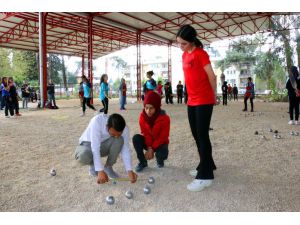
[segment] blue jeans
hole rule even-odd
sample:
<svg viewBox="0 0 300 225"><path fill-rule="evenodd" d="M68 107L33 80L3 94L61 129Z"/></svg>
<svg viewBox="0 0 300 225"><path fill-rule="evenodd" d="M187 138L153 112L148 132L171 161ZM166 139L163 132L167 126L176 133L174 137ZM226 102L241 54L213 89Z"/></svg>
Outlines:
<svg viewBox="0 0 300 225"><path fill-rule="evenodd" d="M125 110L126 98L126 96L120 95L120 108L121 110Z"/></svg>

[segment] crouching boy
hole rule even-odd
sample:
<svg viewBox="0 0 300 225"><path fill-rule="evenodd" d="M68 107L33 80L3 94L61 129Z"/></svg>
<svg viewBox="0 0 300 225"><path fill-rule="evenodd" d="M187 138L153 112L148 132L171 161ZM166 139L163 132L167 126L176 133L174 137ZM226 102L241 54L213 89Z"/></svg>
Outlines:
<svg viewBox="0 0 300 225"><path fill-rule="evenodd" d="M75 159L85 165L89 165L89 174L92 176L97 176L97 183L101 184L107 182L109 177L112 179L120 176L113 170L113 166L116 162L119 155L120 154L129 178L132 183L136 182L137 176L132 170L129 142L129 130L123 117L118 114L113 114L108 117L107 115L99 114L92 118L88 126L79 139L79 144L76 148L75 153ZM106 163L103 166L100 157L107 157Z"/></svg>

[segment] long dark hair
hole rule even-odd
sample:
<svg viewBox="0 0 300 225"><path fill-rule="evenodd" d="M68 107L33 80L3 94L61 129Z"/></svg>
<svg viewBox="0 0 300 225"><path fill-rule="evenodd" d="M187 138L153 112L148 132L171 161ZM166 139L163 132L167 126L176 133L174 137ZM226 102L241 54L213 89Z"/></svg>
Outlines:
<svg viewBox="0 0 300 225"><path fill-rule="evenodd" d="M104 81L104 77L108 75L106 74L102 74L100 81L100 86Z"/></svg>
<svg viewBox="0 0 300 225"><path fill-rule="evenodd" d="M290 71L296 80L298 78L299 74L298 70L296 66L291 66L290 69Z"/></svg>
<svg viewBox="0 0 300 225"><path fill-rule="evenodd" d="M194 43L196 47L204 48L202 43L197 37L197 33L195 29L190 25L185 25L181 27L177 33L176 37L179 37L186 41L191 42L189 43Z"/></svg>

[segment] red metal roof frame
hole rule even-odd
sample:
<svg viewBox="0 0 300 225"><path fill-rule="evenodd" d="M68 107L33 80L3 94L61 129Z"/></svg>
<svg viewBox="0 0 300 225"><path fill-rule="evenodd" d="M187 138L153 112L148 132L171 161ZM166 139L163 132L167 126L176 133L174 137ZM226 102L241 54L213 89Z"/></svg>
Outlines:
<svg viewBox="0 0 300 225"><path fill-rule="evenodd" d="M282 15L289 16L292 14L300 15L297 13L278 13L270 12L266 13L262 12L256 13L201 13L191 12L187 13L179 12L160 13L156 12L131 13L127 12L115 12L111 13L107 12L97 13L69 13L49 12L46 17L47 29L47 49L48 53L53 53L76 56L88 55L88 19L92 17L93 58L97 58L110 53L136 44L136 37L139 32L141 45L167 45L175 42L176 33L180 26L187 24L192 24L198 32L198 36L204 45L212 42L226 38L255 33L269 30L270 21L273 15ZM15 13L0 13L0 47L38 51L39 23L39 18L38 13L30 12L19 12Z"/></svg>

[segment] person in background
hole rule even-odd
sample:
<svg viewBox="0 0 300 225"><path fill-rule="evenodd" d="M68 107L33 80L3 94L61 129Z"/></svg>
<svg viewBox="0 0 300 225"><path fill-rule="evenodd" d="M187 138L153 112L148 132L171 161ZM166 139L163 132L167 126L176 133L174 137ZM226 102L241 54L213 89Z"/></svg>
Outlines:
<svg viewBox="0 0 300 225"><path fill-rule="evenodd" d="M139 162L135 169L136 172L141 172L144 168L148 166L147 160L151 160L156 156L157 167L160 168L164 167L164 162L168 157L169 150L168 150L170 127L170 118L165 111L161 109L161 96L156 92L151 91L147 93L143 102L144 108L141 113L139 118L139 122L141 134L135 134L132 139L133 143ZM144 155L144 150L147 152Z"/></svg>
<svg viewBox="0 0 300 225"><path fill-rule="evenodd" d="M125 106L126 102L126 95L127 89L126 82L124 78L122 78L120 83L119 90L120 107L120 110L126 110Z"/></svg>
<svg viewBox="0 0 300 225"><path fill-rule="evenodd" d="M180 104L178 103L182 104L183 92L183 86L181 82L180 80L177 86L177 103Z"/></svg>
<svg viewBox="0 0 300 225"><path fill-rule="evenodd" d="M11 77L8 79L9 93L12 103L12 106L15 111L15 115L17 116L21 116L21 114L19 112L19 105L18 98L17 89L12 77Z"/></svg>
<svg viewBox="0 0 300 225"><path fill-rule="evenodd" d="M2 90L5 88L2 86L3 78L0 78L1 82L0 87L0 110L3 110L5 105L4 100L4 98L2 96Z"/></svg>
<svg viewBox="0 0 300 225"><path fill-rule="evenodd" d="M8 118L9 118L14 115L14 113L13 102L9 92L10 88L10 86L8 84L8 78L3 76L1 85L2 87L2 95L4 103L5 110L5 117ZM10 116L9 115L8 112L10 113Z"/></svg>
<svg viewBox="0 0 300 225"><path fill-rule="evenodd" d="M165 98L166 104L173 104L173 96L171 83L168 81L167 81L164 86L165 94Z"/></svg>
<svg viewBox="0 0 300 225"><path fill-rule="evenodd" d="M151 77L155 74L154 73L151 69L151 71L146 72L147 80L144 84L143 87L143 91L142 100L144 100L144 96L146 95L148 91L155 91L157 87L156 81Z"/></svg>
<svg viewBox="0 0 300 225"><path fill-rule="evenodd" d="M22 94L22 105L24 110L25 108L28 109L28 104L30 96L30 91L29 86L27 82L28 81L24 81L24 82L21 88Z"/></svg>
<svg viewBox="0 0 300 225"><path fill-rule="evenodd" d="M251 111L252 112L254 111L254 107L253 100L255 97L254 85L252 81L252 78L250 77L247 78L248 81L246 87L246 91L244 97L244 107L243 111L247 111L247 102L250 97Z"/></svg>
<svg viewBox="0 0 300 225"><path fill-rule="evenodd" d="M299 73L296 66L291 66L290 71L292 77L295 82L294 81L294 86L292 85L291 78L288 79L286 84L286 88L288 91L289 105L289 109L290 121L287 123L290 125L300 125L299 118L299 112L300 92L300 80ZM294 115L295 112L295 117Z"/></svg>
<svg viewBox="0 0 300 225"><path fill-rule="evenodd" d="M209 135L210 122L211 120L214 104L216 103L216 77L212 68L209 56L203 48L203 45L197 37L197 32L191 25L183 25L177 33L176 38L183 53L182 58L183 67L185 82L188 92L188 117L191 130L196 143L200 161L196 169L189 172L195 178L191 183L186 186L189 191L200 191L211 185L214 178L214 174L213 172L216 168L212 155L212 148Z"/></svg>
<svg viewBox="0 0 300 225"><path fill-rule="evenodd" d="M78 86L78 95L80 100L80 104L82 108L83 106L83 102L84 94L83 81L81 81Z"/></svg>
<svg viewBox="0 0 300 225"><path fill-rule="evenodd" d="M84 92L84 96L83 100L82 109L83 112L81 116L85 116L86 106L86 105L91 109L95 111L96 111L95 107L91 104L91 96L92 86L88 79L83 74L82 79L83 84L82 82Z"/></svg>
<svg viewBox="0 0 300 225"><path fill-rule="evenodd" d="M56 106L55 93L55 86L52 80L53 79L49 79L47 89L48 98L48 102L47 107L50 108L54 109L58 109L57 104Z"/></svg>
<svg viewBox="0 0 300 225"><path fill-rule="evenodd" d="M227 96L228 88L227 83L225 80L222 86L222 93L223 105L227 105Z"/></svg>
<svg viewBox="0 0 300 225"><path fill-rule="evenodd" d="M234 100L234 101L237 100L238 102L238 87L237 89L236 84L234 84L233 91L232 89Z"/></svg>
<svg viewBox="0 0 300 225"><path fill-rule="evenodd" d="M158 80L157 89L156 88L157 92L158 93L162 96L163 96L163 92L162 88L163 90L163 85L161 83L163 82L159 81Z"/></svg>
<svg viewBox="0 0 300 225"><path fill-rule="evenodd" d="M109 92L108 80L108 76L107 74L103 74L101 77L100 81L99 98L103 105L103 108L99 110L99 112L103 112L105 114L109 113L108 112L109 100L110 98L108 94Z"/></svg>

